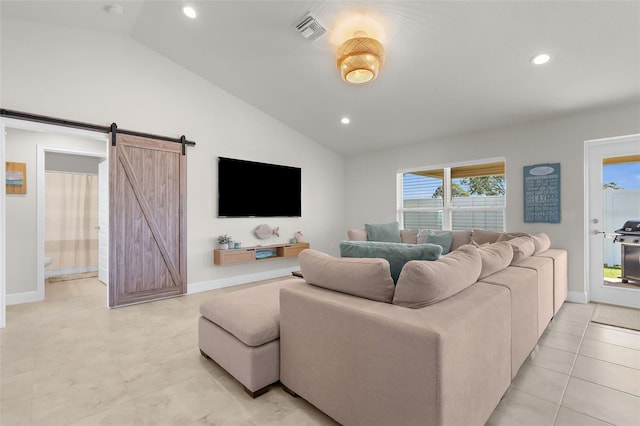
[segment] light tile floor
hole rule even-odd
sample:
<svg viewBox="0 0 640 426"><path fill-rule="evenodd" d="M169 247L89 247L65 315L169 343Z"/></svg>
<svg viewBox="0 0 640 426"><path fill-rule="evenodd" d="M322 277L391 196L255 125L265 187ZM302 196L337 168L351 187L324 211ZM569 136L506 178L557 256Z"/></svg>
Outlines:
<svg viewBox="0 0 640 426"><path fill-rule="evenodd" d="M110 310L106 308L106 287L93 278L46 284L46 302L7 306L7 328L0 330L0 426L34 425L118 425L335 425L334 421L300 398L293 398L276 385L259 398L252 400L236 381L217 365L201 357L197 344L198 305L213 293L231 291L257 283ZM566 303L550 325L489 420L487 425L640 425L640 332L588 323L595 306Z"/></svg>
<svg viewBox="0 0 640 426"><path fill-rule="evenodd" d="M488 421L486 425L555 425L559 426L578 425L601 425L636 426L640 424L640 332L593 323L589 322L596 304L585 304L565 303L542 336L538 344L518 373L502 400Z"/></svg>

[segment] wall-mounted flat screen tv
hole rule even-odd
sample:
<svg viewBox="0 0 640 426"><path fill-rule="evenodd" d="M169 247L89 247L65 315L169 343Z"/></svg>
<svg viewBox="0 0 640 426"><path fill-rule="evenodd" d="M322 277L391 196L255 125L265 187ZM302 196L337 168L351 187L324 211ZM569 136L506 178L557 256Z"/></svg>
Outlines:
<svg viewBox="0 0 640 426"><path fill-rule="evenodd" d="M218 157L218 217L301 217L301 168L222 157Z"/></svg>

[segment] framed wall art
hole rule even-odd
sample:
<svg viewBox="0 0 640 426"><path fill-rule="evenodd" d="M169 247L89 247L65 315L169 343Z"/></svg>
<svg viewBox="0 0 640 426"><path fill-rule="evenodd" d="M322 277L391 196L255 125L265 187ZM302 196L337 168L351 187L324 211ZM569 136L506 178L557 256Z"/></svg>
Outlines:
<svg viewBox="0 0 640 426"><path fill-rule="evenodd" d="M553 223L560 223L561 219L561 212L560 203L561 199L560 186L560 163L548 163L523 167L524 201L524 222L532 223L536 222Z"/></svg>
<svg viewBox="0 0 640 426"><path fill-rule="evenodd" d="M5 178L6 190L6 194L26 194L27 188L26 163L6 162L5 170L6 174Z"/></svg>

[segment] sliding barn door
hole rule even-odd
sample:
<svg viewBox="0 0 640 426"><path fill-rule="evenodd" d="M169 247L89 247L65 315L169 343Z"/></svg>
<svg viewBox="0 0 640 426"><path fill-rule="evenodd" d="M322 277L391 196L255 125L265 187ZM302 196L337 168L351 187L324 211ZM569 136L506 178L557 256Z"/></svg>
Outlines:
<svg viewBox="0 0 640 426"><path fill-rule="evenodd" d="M110 149L110 246L109 269L109 306L113 307L186 293L186 156L182 154L182 144L120 134L117 134L116 146Z"/></svg>

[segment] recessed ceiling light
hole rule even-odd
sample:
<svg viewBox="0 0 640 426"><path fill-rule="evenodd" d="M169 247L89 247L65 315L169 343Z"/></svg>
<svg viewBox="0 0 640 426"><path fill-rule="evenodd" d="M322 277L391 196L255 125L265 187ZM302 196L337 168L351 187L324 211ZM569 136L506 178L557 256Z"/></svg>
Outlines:
<svg viewBox="0 0 640 426"><path fill-rule="evenodd" d="M341 123L344 124L348 124L350 123L350 119L348 117L344 117L341 119Z"/></svg>
<svg viewBox="0 0 640 426"><path fill-rule="evenodd" d="M182 10L184 14L188 17L192 19L195 19L197 15L195 10L193 7L189 6L185 6Z"/></svg>
<svg viewBox="0 0 640 426"><path fill-rule="evenodd" d="M535 65L539 65L546 64L551 58L549 54L545 53L541 53L533 56L530 60L531 63Z"/></svg>

